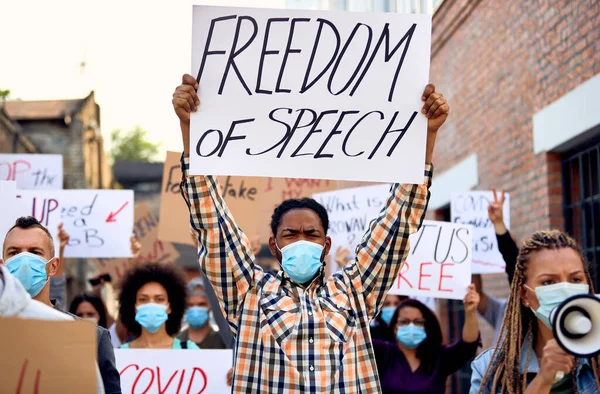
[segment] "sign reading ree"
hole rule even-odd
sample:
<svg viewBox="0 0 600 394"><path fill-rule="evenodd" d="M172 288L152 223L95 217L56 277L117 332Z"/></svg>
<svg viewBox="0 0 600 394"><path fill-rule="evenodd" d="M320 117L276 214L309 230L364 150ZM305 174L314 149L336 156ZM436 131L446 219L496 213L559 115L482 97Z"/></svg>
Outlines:
<svg viewBox="0 0 600 394"><path fill-rule="evenodd" d="M420 112L422 105L421 96L428 81L431 32L431 16L416 14L329 12L320 11L281 10L196 6L193 11L192 68L199 82L200 110L192 114L190 148L192 174L238 175L422 183L427 120Z"/></svg>
<svg viewBox="0 0 600 394"><path fill-rule="evenodd" d="M63 189L63 160L62 155L48 154L0 154L0 180L12 181L16 181L18 189Z"/></svg>
<svg viewBox="0 0 600 394"><path fill-rule="evenodd" d="M472 242L472 227L467 225L425 220L419 231L410 237L411 248L407 260L403 265L396 281L389 293L412 296L418 295L461 300L466 294L467 287L471 282Z"/></svg>
<svg viewBox="0 0 600 394"><path fill-rule="evenodd" d="M20 191L23 212L21 216L28 215L36 217L51 233L56 240L58 223L64 222L64 230L70 234L70 240L65 250L65 258L116 257L131 257L130 244L130 238L133 228L133 204L134 196L132 190L68 190L46 191Z"/></svg>
<svg viewBox="0 0 600 394"><path fill-rule="evenodd" d="M226 382L226 375L232 364L232 350L159 350L137 349L115 349L116 366L121 376L121 386L123 393L158 393L165 394L188 393L225 393L231 391Z"/></svg>
<svg viewBox="0 0 600 394"><path fill-rule="evenodd" d="M354 257L356 247L361 241L363 236L367 230L371 221L376 217L384 206L390 193L390 186L388 184L338 190L334 191L316 194L313 197L327 209L329 216L329 234L332 240L332 250L334 254L339 246L348 249L351 253L350 257Z"/></svg>
<svg viewBox="0 0 600 394"><path fill-rule="evenodd" d="M96 349L96 328L92 323L81 321L47 321L31 319L0 318L0 326L2 330L0 337L0 346L4 356L0 358L0 381L2 385L0 392L5 393L80 393L84 394L97 392L95 359ZM53 340L47 340L50 332Z"/></svg>
<svg viewBox="0 0 600 394"><path fill-rule="evenodd" d="M452 197L451 204L451 209L452 223L469 224L473 226L473 274L505 273L505 263L501 254L498 249L498 245L493 225L488 216L488 207L491 201L494 201L493 191L472 191L456 194ZM503 207L503 218L506 228L510 230L510 197L506 192Z"/></svg>

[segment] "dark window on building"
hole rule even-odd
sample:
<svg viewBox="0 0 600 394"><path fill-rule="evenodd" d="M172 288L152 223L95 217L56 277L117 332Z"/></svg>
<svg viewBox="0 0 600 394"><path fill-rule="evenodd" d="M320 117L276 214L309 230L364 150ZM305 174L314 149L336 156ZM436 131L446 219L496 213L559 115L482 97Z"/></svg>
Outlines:
<svg viewBox="0 0 600 394"><path fill-rule="evenodd" d="M600 262L600 140L596 140L592 145L587 144L571 151L564 155L562 161L563 195L565 224L565 230L581 244L585 256L590 264L592 278L597 292L600 288L600 271L597 266Z"/></svg>

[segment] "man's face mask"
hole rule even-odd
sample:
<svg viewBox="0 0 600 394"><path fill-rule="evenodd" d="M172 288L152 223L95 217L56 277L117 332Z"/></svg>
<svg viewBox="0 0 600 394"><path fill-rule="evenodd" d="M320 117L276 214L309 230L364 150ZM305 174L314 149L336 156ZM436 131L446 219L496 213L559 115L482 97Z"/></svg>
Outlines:
<svg viewBox="0 0 600 394"><path fill-rule="evenodd" d="M576 284L564 282L554 284L545 286L539 286L535 288L535 290L526 285L523 286L531 291L535 291L537 298L539 302L539 306L537 310L531 309L539 320L549 328L551 328L551 318L553 310L557 307L564 301L569 298L576 295L589 294L589 285L585 284Z"/></svg>
<svg viewBox="0 0 600 394"><path fill-rule="evenodd" d="M319 244L302 240L293 243L281 249L277 246L282 255L282 268L293 281L299 284L303 284L308 282L313 279L318 272L322 265L321 259L324 247Z"/></svg>
<svg viewBox="0 0 600 394"><path fill-rule="evenodd" d="M46 269L46 265L53 260L47 261L42 257L28 252L23 252L6 260L5 264L9 272L18 279L28 293L33 297L37 296L44 287L48 280Z"/></svg>

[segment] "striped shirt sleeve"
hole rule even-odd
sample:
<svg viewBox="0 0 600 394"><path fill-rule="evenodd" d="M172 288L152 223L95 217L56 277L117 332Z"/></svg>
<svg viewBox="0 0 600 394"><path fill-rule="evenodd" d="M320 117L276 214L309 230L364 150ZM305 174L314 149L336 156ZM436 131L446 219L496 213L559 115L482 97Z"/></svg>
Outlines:
<svg viewBox="0 0 600 394"><path fill-rule="evenodd" d="M369 318L373 318L378 312L385 296L395 281L402 265L406 259L410 248L409 241L409 236L418 231L424 218L430 194L429 189L431 182L433 168L431 164L425 165L424 184L394 184L391 188L391 192L386 204L377 218L372 221L361 243L357 246L355 264L360 280L360 292L364 294L367 304Z"/></svg>
<svg viewBox="0 0 600 394"><path fill-rule="evenodd" d="M181 192L190 212L190 224L197 234L199 243L198 252L198 257L201 269L213 286L216 294L235 335L238 327L238 309L242 304L245 296L254 285L255 276L254 258L249 240L235 222L220 192L218 181L214 176L189 176L189 157L182 156L181 163L183 178L181 184Z"/></svg>

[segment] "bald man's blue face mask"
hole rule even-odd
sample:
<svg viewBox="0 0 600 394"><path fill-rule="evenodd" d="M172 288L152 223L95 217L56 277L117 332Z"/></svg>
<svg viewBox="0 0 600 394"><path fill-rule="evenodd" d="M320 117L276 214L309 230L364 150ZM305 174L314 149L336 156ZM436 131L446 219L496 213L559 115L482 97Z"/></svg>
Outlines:
<svg viewBox="0 0 600 394"><path fill-rule="evenodd" d="M324 247L319 244L307 241L301 240L288 245L282 249L277 246L282 255L282 268L293 281L299 284L303 284L308 282L314 278L323 264L321 260Z"/></svg>

